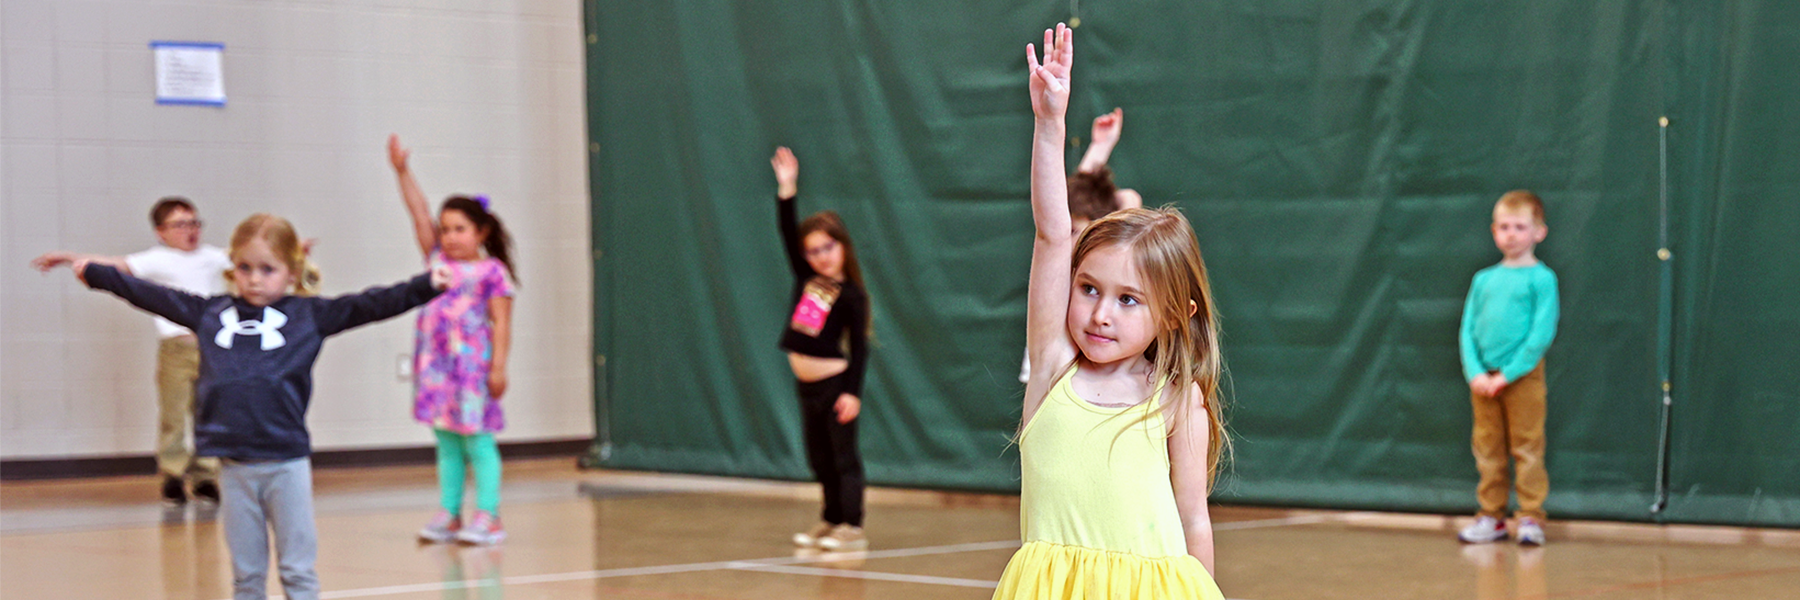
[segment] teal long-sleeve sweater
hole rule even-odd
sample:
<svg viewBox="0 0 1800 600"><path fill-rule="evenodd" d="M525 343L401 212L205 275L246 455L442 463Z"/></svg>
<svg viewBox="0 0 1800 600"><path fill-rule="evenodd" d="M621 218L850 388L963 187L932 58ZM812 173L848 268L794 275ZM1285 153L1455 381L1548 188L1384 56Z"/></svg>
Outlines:
<svg viewBox="0 0 1800 600"><path fill-rule="evenodd" d="M1552 270L1541 263L1526 267L1491 266L1480 271L1474 276L1466 301L1460 329L1460 353L1466 380L1470 381L1489 372L1499 371L1510 384L1532 371L1543 357L1554 338L1560 314L1557 278Z"/></svg>

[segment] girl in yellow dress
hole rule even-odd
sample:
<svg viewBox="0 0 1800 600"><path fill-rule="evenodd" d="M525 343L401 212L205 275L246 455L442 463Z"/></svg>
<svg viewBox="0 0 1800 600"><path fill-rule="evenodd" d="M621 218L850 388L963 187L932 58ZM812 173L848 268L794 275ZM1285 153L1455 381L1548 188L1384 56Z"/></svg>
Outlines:
<svg viewBox="0 0 1800 600"><path fill-rule="evenodd" d="M1220 358L1214 307L1194 232L1176 209L1127 209L1097 220L1077 236L1071 232L1064 175L1065 124L1072 60L1072 32L1061 24L1045 32L1043 64L1028 43L1029 85L1035 121L1031 171L1031 194L1036 231L1029 289L1027 346L1035 369L1027 383L1019 442L1022 458L1021 548L1008 564L994 597L1000 599L1224 598L1212 578L1213 542L1206 500L1225 441L1217 392Z"/></svg>

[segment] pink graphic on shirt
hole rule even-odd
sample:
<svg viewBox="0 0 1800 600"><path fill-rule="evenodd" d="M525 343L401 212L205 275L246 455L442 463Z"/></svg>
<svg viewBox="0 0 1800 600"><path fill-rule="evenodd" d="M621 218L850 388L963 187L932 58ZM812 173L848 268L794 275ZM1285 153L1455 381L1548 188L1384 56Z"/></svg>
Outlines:
<svg viewBox="0 0 1800 600"><path fill-rule="evenodd" d="M789 326L794 330L816 338L823 329L835 302L841 293L841 286L824 278L815 278L807 283L798 301Z"/></svg>

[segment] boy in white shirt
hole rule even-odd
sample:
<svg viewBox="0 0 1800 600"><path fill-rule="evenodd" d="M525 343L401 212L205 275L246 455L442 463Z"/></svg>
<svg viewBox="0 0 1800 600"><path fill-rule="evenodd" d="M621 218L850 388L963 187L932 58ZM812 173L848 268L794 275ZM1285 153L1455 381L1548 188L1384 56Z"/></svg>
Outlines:
<svg viewBox="0 0 1800 600"><path fill-rule="evenodd" d="M219 497L218 481L220 466L217 458L194 457L191 440L195 386L199 368L199 353L194 333L158 316L154 321L160 337L156 377L159 400L157 463L163 479L161 496L168 505L179 506L188 500L182 481L192 479L193 495L202 502L217 505ZM83 258L114 267L140 278L203 296L214 296L226 293L224 274L232 265L227 253L221 248L200 243L201 222L193 203L177 195L159 199L150 214L160 245L122 257L92 256L59 251L47 253L31 261L33 266L43 271Z"/></svg>

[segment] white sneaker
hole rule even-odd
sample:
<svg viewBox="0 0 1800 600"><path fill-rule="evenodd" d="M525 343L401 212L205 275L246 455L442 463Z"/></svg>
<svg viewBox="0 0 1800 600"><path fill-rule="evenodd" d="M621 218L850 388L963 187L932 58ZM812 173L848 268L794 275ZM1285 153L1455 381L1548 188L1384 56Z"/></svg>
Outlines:
<svg viewBox="0 0 1800 600"><path fill-rule="evenodd" d="M817 548L821 539L826 537L831 533L833 526L829 523L822 521L808 531L795 533L792 538L793 542L797 547L804 548Z"/></svg>
<svg viewBox="0 0 1800 600"><path fill-rule="evenodd" d="M1458 536L1460 540L1466 543L1489 543L1507 538L1507 533L1505 523L1492 517L1483 515L1478 517L1474 523L1460 531Z"/></svg>
<svg viewBox="0 0 1800 600"><path fill-rule="evenodd" d="M862 528L850 525L846 523L835 526L830 533L818 540L818 547L823 550L834 552L845 552L866 550L868 546L868 541Z"/></svg>
<svg viewBox="0 0 1800 600"><path fill-rule="evenodd" d="M1528 518L1524 518L1519 521L1517 536L1517 542L1522 545L1539 546L1545 544L1545 536L1541 525L1536 519Z"/></svg>
<svg viewBox="0 0 1800 600"><path fill-rule="evenodd" d="M454 540L460 532L461 526L460 518L446 510L440 509L427 524L417 533L418 538L426 542L437 543L444 543Z"/></svg>
<svg viewBox="0 0 1800 600"><path fill-rule="evenodd" d="M462 528L455 536L458 541L465 544L487 546L498 544L505 540L506 533L498 516L490 512L478 510L467 526Z"/></svg>

